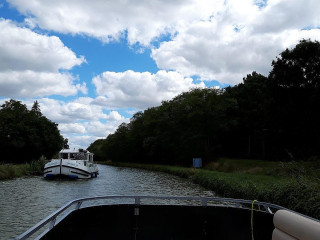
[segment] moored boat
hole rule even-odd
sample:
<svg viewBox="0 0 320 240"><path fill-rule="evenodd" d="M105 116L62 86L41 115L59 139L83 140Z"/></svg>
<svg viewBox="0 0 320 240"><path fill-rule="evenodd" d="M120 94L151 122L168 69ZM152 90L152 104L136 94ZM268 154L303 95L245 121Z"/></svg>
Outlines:
<svg viewBox="0 0 320 240"><path fill-rule="evenodd" d="M59 177L66 177L72 179L86 179L95 177L99 174L97 165L93 161L93 154L86 150L80 149L76 149L72 150L68 149L64 149L59 152L59 159L53 159L44 166L44 177L48 179Z"/></svg>

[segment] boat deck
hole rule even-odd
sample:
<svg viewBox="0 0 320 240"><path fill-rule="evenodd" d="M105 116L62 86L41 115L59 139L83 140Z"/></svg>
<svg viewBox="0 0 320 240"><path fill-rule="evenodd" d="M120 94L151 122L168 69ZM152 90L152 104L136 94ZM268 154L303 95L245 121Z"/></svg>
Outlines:
<svg viewBox="0 0 320 240"><path fill-rule="evenodd" d="M70 202L15 239L27 239L38 232L38 239L138 239L142 240L151 239L173 239L177 240L184 239L251 239L253 234L255 239L270 240L274 229L273 220L274 212L279 209L291 211L280 206L263 202L237 199L193 197L117 196L103 196L78 199ZM46 225L48 229L39 235L39 231ZM71 211L64 215L67 210Z"/></svg>
<svg viewBox="0 0 320 240"><path fill-rule="evenodd" d="M172 239L241 239L251 239L251 211L247 209L213 207L191 206L167 206L145 205L137 207L132 205L111 205L109 206L100 206L81 209L68 216L51 231L41 238L46 240L57 239L137 239L146 240L153 239L157 240ZM262 212L254 212L254 234L256 239L271 239L274 227L272 221L273 215Z"/></svg>

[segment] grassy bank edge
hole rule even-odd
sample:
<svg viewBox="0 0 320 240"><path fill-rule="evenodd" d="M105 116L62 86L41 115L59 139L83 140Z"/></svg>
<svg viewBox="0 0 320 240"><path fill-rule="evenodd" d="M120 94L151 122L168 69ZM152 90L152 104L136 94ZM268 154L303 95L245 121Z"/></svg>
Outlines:
<svg viewBox="0 0 320 240"><path fill-rule="evenodd" d="M6 164L0 165L0 180L8 180L24 176L28 176L41 175L43 174L43 166L45 165L45 161L43 160L39 160L37 161L33 161L29 163L21 164Z"/></svg>
<svg viewBox="0 0 320 240"><path fill-rule="evenodd" d="M282 206L315 218L320 219L320 192L319 185L308 182L300 182L295 179L285 178L279 178L272 176L262 176L239 173L228 173L199 169L162 165L152 165L132 163L123 163L107 161L99 163L119 167L126 167L143 169L163 172L190 179L195 183L215 192L220 196L224 197L237 198L256 200L277 204Z"/></svg>

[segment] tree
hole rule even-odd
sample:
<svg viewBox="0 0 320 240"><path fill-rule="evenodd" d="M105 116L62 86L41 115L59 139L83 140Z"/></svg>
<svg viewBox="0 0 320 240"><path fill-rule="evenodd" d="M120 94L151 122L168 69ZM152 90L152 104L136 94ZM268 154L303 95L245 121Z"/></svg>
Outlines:
<svg viewBox="0 0 320 240"><path fill-rule="evenodd" d="M7 101L1 106L0 115L0 150L2 154L4 162L10 161L14 161L23 158L20 155L25 148L27 143L26 139L28 135L28 128L23 123L27 118L28 112L27 107L19 102L21 101L17 101L11 99L11 100ZM18 155L18 159L14 159L14 155Z"/></svg>
<svg viewBox="0 0 320 240"><path fill-rule="evenodd" d="M234 152L234 156L254 158L266 158L265 147L266 142L265 135L268 128L268 109L270 102L270 92L268 86L268 78L253 71L252 73L243 78L243 82L233 87L226 87L226 94L230 95L236 99L238 107L237 117L238 126L229 140L231 143L235 140L234 144L230 145L231 149L230 152Z"/></svg>
<svg viewBox="0 0 320 240"><path fill-rule="evenodd" d="M300 159L307 159L308 157L320 155L320 128L319 124L320 120L320 44L318 41L302 40L292 49L287 49L280 54L272 63L273 68L269 76L269 84L272 91L273 104L271 110L271 115L273 116L272 127L277 134L277 142L279 150L278 154L293 157Z"/></svg>
<svg viewBox="0 0 320 240"><path fill-rule="evenodd" d="M247 75L240 84L222 89L193 89L177 96L169 101L165 101L160 105L135 114L129 124L121 124L116 132L110 135L99 144L99 152L107 159L118 161L131 161L138 162L189 165L193 157L201 157L206 161L211 161L220 156L235 157L241 158L246 157L279 160L288 159L293 157L304 160L313 156L320 157L320 45L318 41L302 40L295 48L282 52L272 63L273 68L268 77L262 75L255 72Z"/></svg>
<svg viewBox="0 0 320 240"><path fill-rule="evenodd" d="M9 162L27 162L38 158L42 155L48 158L50 158L58 151L62 148L63 141L63 137L61 136L56 124L45 117L41 113L40 108L37 102L33 105L33 108L29 111L26 106L19 101L13 100L6 101L1 107L0 112L0 149L4 161Z"/></svg>
<svg viewBox="0 0 320 240"><path fill-rule="evenodd" d="M38 102L36 101L35 101L31 109L31 112L35 114L37 117L41 117L42 115L40 108L40 106Z"/></svg>
<svg viewBox="0 0 320 240"><path fill-rule="evenodd" d="M90 152L94 153L94 157L95 161L99 161L108 160L106 159L105 158L104 153L102 151L102 147L104 143L104 139L97 139L97 140L90 144L91 145L87 148Z"/></svg>
<svg viewBox="0 0 320 240"><path fill-rule="evenodd" d="M69 149L68 140L66 137L63 141L63 149Z"/></svg>
<svg viewBox="0 0 320 240"><path fill-rule="evenodd" d="M302 40L291 50L287 49L280 54L272 63L273 68L269 75L269 80L272 85L277 86L284 88L312 88L312 89L320 87L320 43L317 41L306 40Z"/></svg>
<svg viewBox="0 0 320 240"><path fill-rule="evenodd" d="M128 143L128 126L126 123L122 123L117 129L115 133L108 136L105 143L102 145L101 150L105 153L104 157L106 160L123 161L132 161L132 156L129 154L132 154L131 150L129 149L130 145Z"/></svg>
<svg viewBox="0 0 320 240"><path fill-rule="evenodd" d="M234 111L236 108L236 101L228 96L223 94L224 90L212 89L207 89L193 89L176 97L170 101L163 102L161 106L147 109L143 112L136 113L132 118L129 124L121 124L114 134L109 135L103 142L100 148L104 155L104 159L116 161L129 161L149 163L155 163L189 165L192 164L192 158L197 157L201 157L205 160L212 160L217 158L222 152L222 144L228 132L232 132L234 125ZM100 154L97 143L89 148Z"/></svg>

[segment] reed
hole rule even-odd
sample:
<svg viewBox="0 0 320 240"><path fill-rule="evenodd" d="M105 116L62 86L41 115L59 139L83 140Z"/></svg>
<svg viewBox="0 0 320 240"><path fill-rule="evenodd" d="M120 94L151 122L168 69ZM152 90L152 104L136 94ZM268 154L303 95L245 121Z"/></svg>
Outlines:
<svg viewBox="0 0 320 240"><path fill-rule="evenodd" d="M18 177L36 175L42 175L43 173L43 168L45 164L44 158L39 160L33 161L29 163L21 164L6 164L0 165L0 180L6 180L13 179Z"/></svg>

